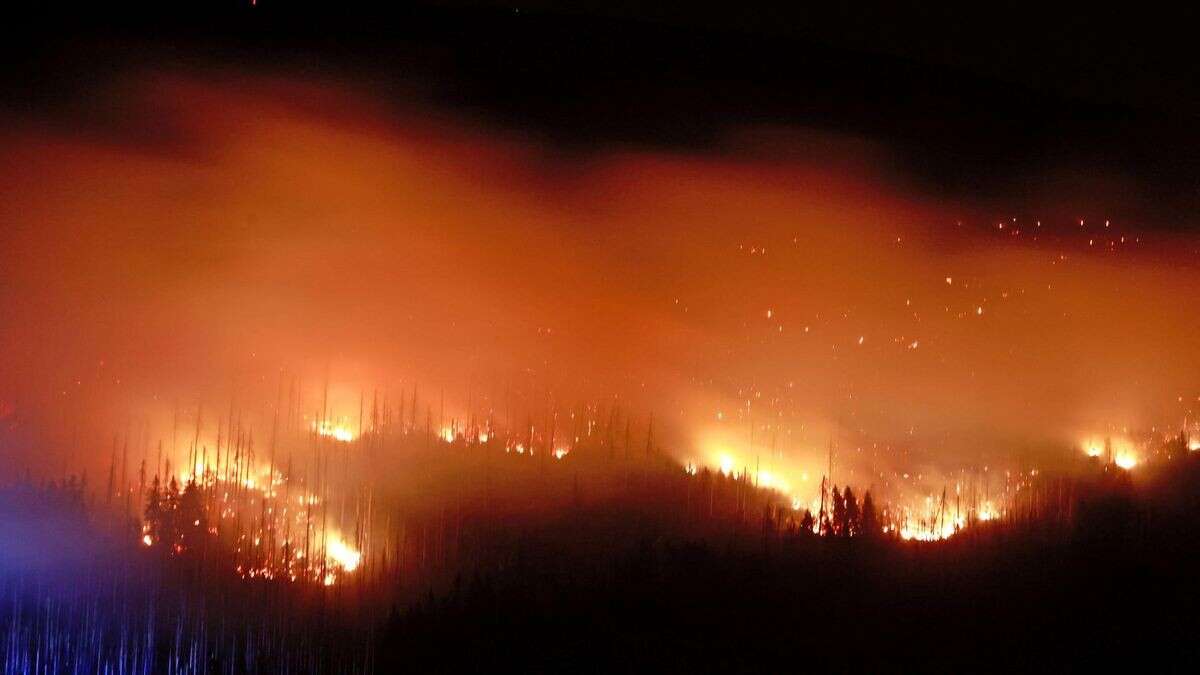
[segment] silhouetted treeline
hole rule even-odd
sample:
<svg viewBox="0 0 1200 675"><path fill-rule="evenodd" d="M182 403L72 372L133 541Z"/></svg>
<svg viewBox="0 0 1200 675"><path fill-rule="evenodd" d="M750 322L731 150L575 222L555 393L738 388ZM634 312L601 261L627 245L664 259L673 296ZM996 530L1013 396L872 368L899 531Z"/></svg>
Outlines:
<svg viewBox="0 0 1200 675"><path fill-rule="evenodd" d="M38 484L23 479L0 489L0 522L4 527L0 572L0 673L112 672L117 673L257 673L370 672L373 654L371 638L377 618L357 613L366 595L363 588L244 580L234 572L233 557L216 542L191 548L174 557L142 545L137 528L132 530L86 495L83 481ZM183 520L203 511L182 493L167 487L163 508L177 512L177 517L159 520L158 527L183 529ZM175 500L183 503L174 510L166 505Z"/></svg>
<svg viewBox="0 0 1200 675"><path fill-rule="evenodd" d="M769 550L712 542L646 538L603 559L563 556L560 551L526 555L501 573L461 578L449 593L429 597L393 615L379 644L380 666L435 672L486 672L499 663L523 671L613 672L618 671L778 672L798 670L871 671L911 670L962 671L1103 670L1120 664L1189 663L1200 654L1192 624L1200 583L1194 568L1200 548L1200 457L1183 457L1177 466L1136 490L1128 472L1102 467L1072 483L1072 518L1019 519L978 525L944 542L920 543L884 538L805 537Z"/></svg>
<svg viewBox="0 0 1200 675"><path fill-rule="evenodd" d="M147 545L88 496L81 481L38 485L22 480L0 491L5 521L63 519L85 525L98 544L90 558L72 561L70 583L27 569L3 569L0 617L7 671L243 672L430 672L517 669L598 672L690 669L699 671L860 670L981 670L1097 667L1149 653L1178 659L1194 656L1189 620L1200 587L1190 567L1200 553L1200 457L1181 455L1159 470L1136 476L1111 466L1091 466L1081 477L1049 479L1027 488L1003 520L975 523L944 542L906 542L869 524L881 515L873 500L852 487L830 488L827 509L813 515L743 476L701 471L694 476L652 453L622 461L578 448L572 462L442 444L426 446L409 466L431 484L445 484L441 471L460 471L455 488L413 500L421 509L395 510L370 562L335 586L241 578L234 570L237 540L171 534L206 516L202 504L188 504L189 487L151 485L145 499L146 525L162 541L190 541L175 554Z"/></svg>

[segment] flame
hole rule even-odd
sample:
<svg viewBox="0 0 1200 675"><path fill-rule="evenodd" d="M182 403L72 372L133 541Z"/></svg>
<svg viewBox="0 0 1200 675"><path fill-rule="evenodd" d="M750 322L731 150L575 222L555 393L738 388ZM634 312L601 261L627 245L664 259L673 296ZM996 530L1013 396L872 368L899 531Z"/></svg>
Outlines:
<svg viewBox="0 0 1200 675"><path fill-rule="evenodd" d="M313 430L321 436L332 439L338 442L348 443L355 439L355 435L348 427L338 423L327 421L313 422Z"/></svg>
<svg viewBox="0 0 1200 675"><path fill-rule="evenodd" d="M1121 469L1130 470L1142 462L1133 440L1124 436L1107 436L1102 438L1098 437L1091 437L1083 441L1081 445L1085 454L1089 457L1098 458L1104 458L1108 455L1107 459Z"/></svg>
<svg viewBox="0 0 1200 675"><path fill-rule="evenodd" d="M353 572L358 568L361 562L362 554L345 543L340 537L334 536L328 544L327 552L328 557L346 572Z"/></svg>
<svg viewBox="0 0 1200 675"><path fill-rule="evenodd" d="M987 522L998 518L1000 515L992 501L986 501L981 503L976 514L977 518L982 522Z"/></svg>
<svg viewBox="0 0 1200 675"><path fill-rule="evenodd" d="M224 521L239 519L239 511L248 507L261 516L255 528L240 535L239 553L249 544L258 549L264 545L266 532L284 533L290 528L307 528L306 513L326 500L293 483L290 489L300 491L284 501L277 501L281 495L280 488L291 481L280 471L242 458L233 469L218 467L212 459L197 460L193 472L182 471L178 475L180 486L197 485L209 491L211 501L205 507L210 517L207 533L217 537ZM285 579L332 585L345 575L355 572L363 563L363 554L344 540L334 527L316 526L312 532L313 541L324 541L324 553L304 555L303 550L297 550L294 541L271 541L276 554L284 547L291 549L288 555L274 559L236 566L237 573L244 578ZM348 442L355 437L345 426L313 424L314 432L341 442ZM148 522L143 524L141 542L148 547L159 541ZM176 555L184 554L187 548L180 543L165 542L168 551ZM198 527L202 522L196 518L191 524Z"/></svg>
<svg viewBox="0 0 1200 675"><path fill-rule="evenodd" d="M966 525L962 519L948 519L940 524L923 527L919 525L913 526L906 525L899 528L899 536L904 540L920 541L924 542L937 541L948 539L956 534Z"/></svg>
<svg viewBox="0 0 1200 675"><path fill-rule="evenodd" d="M757 483L759 487L764 488L773 489L787 494L791 491L789 483L773 473L766 470L760 470L757 475Z"/></svg>
<svg viewBox="0 0 1200 675"><path fill-rule="evenodd" d="M720 472L728 477L733 474L733 470L735 465L733 457L727 454L722 453L719 458L719 462Z"/></svg>
<svg viewBox="0 0 1200 675"><path fill-rule="evenodd" d="M906 540L937 541L950 538L975 524L1001 520L1007 516L1003 501L964 499L964 482L944 481L941 477L904 473L902 482L898 472L882 492L874 492L873 497L880 532ZM813 518L813 533L823 533L822 509L827 523L831 516L832 500L828 491L823 501L821 489L831 490L833 486L823 480L819 489L802 463L767 457L765 449L752 448L747 459L732 448L736 444L728 439L701 439L701 447L707 447L707 462L687 461L683 467L686 474L697 475L700 465L704 465L728 478L752 482L757 488L777 491L794 512L809 511ZM1037 469L1013 473L1015 489L1020 490L1038 475ZM1118 455L1119 462L1138 461L1133 445L1129 444L1118 446L1129 451ZM849 476L840 481L855 488L857 501L869 490L859 491L857 484L862 477ZM1104 447L1102 443L1087 443L1082 446L1085 451Z"/></svg>

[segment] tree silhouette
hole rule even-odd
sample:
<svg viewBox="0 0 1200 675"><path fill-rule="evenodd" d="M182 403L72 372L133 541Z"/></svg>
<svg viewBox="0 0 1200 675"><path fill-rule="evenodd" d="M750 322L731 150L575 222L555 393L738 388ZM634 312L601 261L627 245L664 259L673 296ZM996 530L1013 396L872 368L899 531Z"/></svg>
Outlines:
<svg viewBox="0 0 1200 675"><path fill-rule="evenodd" d="M807 509L806 508L800 524L801 532L804 534L812 534L814 529L815 521L811 510Z"/></svg>
<svg viewBox="0 0 1200 675"><path fill-rule="evenodd" d="M832 531L835 536L843 536L847 534L846 522L847 514L845 500L835 485L832 491Z"/></svg>
<svg viewBox="0 0 1200 675"><path fill-rule="evenodd" d="M868 489L864 496L861 507L861 533L866 536L875 536L880 534L881 529L876 510L871 493Z"/></svg>
<svg viewBox="0 0 1200 675"><path fill-rule="evenodd" d="M177 481L173 476L158 503L158 514L157 525L151 524L152 529L157 531L157 540L163 543L166 551L171 551L179 542L178 519L178 511L180 499L180 495Z"/></svg>
<svg viewBox="0 0 1200 675"><path fill-rule="evenodd" d="M146 527L144 532L154 541L161 541L162 537L163 513L160 480L156 475L146 496L146 503L144 514Z"/></svg>
<svg viewBox="0 0 1200 675"><path fill-rule="evenodd" d="M862 530L861 515L857 501L850 486L847 486L843 494L846 514L843 526L843 536L850 536L860 534Z"/></svg>
<svg viewBox="0 0 1200 675"><path fill-rule="evenodd" d="M177 525L183 545L185 550L198 548L203 541L208 528L206 515L200 489L194 480L189 481L179 500L179 507L177 511Z"/></svg>

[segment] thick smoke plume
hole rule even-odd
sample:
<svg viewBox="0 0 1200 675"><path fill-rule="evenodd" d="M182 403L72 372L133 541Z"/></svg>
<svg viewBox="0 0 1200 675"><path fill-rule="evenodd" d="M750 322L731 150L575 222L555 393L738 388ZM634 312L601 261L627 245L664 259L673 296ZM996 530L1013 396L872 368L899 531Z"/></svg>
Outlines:
<svg viewBox="0 0 1200 675"><path fill-rule="evenodd" d="M516 420L616 401L643 439L653 418L655 440L684 462L774 463L792 482L808 471L819 479L832 442L839 464L865 476L886 467L961 466L996 462L1045 467L1066 460L1084 435L1179 428L1198 400L1200 312L1194 242L1176 240L1097 210L1119 198L1107 193L1093 205L1070 189L1055 203L1052 182L1036 203L958 204L922 194L891 169L886 147L795 131L736 130L720 152L671 152L639 148L579 152L493 131L417 107L402 109L373 100L370 91L267 78L228 79L176 74L132 78L80 106L95 123L71 127L14 119L3 136L3 196L0 206L0 410L4 469L59 473L65 466L105 469L115 433L148 447L192 435L196 415L226 416L231 400L264 439L283 392L298 388L296 407L311 416L323 409L356 425L362 399L408 396L415 384L437 420L474 415Z"/></svg>

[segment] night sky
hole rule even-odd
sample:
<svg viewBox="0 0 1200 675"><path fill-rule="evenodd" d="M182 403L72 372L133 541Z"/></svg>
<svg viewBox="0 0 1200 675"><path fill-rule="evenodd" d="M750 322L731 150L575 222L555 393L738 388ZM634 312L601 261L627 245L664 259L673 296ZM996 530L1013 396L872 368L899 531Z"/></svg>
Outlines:
<svg viewBox="0 0 1200 675"><path fill-rule="evenodd" d="M123 111L82 109L80 99L120 71L174 64L351 78L400 107L418 100L495 127L553 141L565 153L591 153L616 145L721 149L727 131L749 125L803 126L885 142L897 150L895 171L937 195L1034 199L1046 172L1113 173L1139 189L1156 226L1175 227L1193 209L1198 158L1194 120L1200 111L1200 74L1187 46L1187 28L1197 17L1181 12L1138 15L1092 7L1085 11L1002 3L974 12L957 7L896 8L872 6L806 8L787 3L618 3L314 3L267 0L261 3L156 3L43 16L9 31L7 104L16 114L51 115L74 127L84 122L108 134Z"/></svg>

